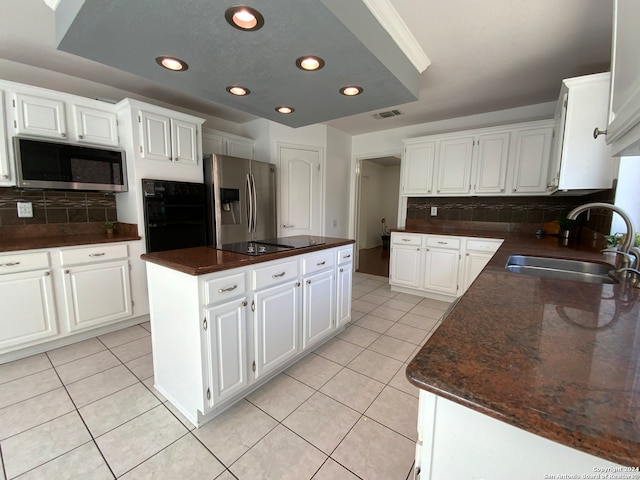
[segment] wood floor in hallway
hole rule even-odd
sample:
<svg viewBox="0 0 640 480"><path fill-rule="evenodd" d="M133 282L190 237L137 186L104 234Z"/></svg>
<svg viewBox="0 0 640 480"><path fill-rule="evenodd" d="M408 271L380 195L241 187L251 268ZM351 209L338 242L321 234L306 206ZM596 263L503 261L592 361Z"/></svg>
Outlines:
<svg viewBox="0 0 640 480"><path fill-rule="evenodd" d="M367 249L361 249L359 252L359 266L357 270L359 272L375 275L387 277L389 276L389 258L390 252L389 248L384 248L381 246Z"/></svg>

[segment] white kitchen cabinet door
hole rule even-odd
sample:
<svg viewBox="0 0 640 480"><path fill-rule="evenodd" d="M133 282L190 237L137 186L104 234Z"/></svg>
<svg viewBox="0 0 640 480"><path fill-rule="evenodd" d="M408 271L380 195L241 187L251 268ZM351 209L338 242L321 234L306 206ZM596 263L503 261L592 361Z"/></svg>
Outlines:
<svg viewBox="0 0 640 480"><path fill-rule="evenodd" d="M547 180L550 157L550 152L553 130L552 125L548 127L537 127L519 130L515 132L514 171L512 193L545 193L547 188Z"/></svg>
<svg viewBox="0 0 640 480"><path fill-rule="evenodd" d="M437 166L438 171L436 192L438 195L461 194L469 193L471 188L471 171L473 156L473 151L474 137L458 138L441 140L438 145Z"/></svg>
<svg viewBox="0 0 640 480"><path fill-rule="evenodd" d="M173 161L176 162L189 165L198 165L200 153L199 153L197 137L198 129L198 124L176 119L171 119L171 149Z"/></svg>
<svg viewBox="0 0 640 480"><path fill-rule="evenodd" d="M402 195L407 196L424 195L428 195L432 193L433 185L433 176L436 154L436 141L421 142L423 143L409 144L405 145L404 155L402 159Z"/></svg>
<svg viewBox="0 0 640 480"><path fill-rule="evenodd" d="M140 154L142 158L163 161L173 161L172 156L171 133L171 119L167 116L141 110L139 114L138 120L141 126L141 137Z"/></svg>
<svg viewBox="0 0 640 480"><path fill-rule="evenodd" d="M79 331L114 322L132 316L131 288L129 273L129 264L127 260L113 262L97 263L81 266L66 267L63 272L65 297L65 308L69 331Z"/></svg>
<svg viewBox="0 0 640 480"><path fill-rule="evenodd" d="M117 114L113 111L107 111L81 105L73 105L76 131L76 141L80 143L86 143L110 146L118 146L119 142L118 136L117 119Z"/></svg>
<svg viewBox="0 0 640 480"><path fill-rule="evenodd" d="M243 389L248 385L248 362L247 315L248 302L246 297L241 297L222 304L207 308L206 313L208 341L210 352L210 361L208 370L210 375L209 384L213 386L213 394L210 399L210 406L217 406Z"/></svg>
<svg viewBox="0 0 640 480"><path fill-rule="evenodd" d="M50 270L38 270L0 275L0 304L2 308L2 315L0 315L0 352L13 349L17 346L35 343L58 335L58 329L55 308L52 278Z"/></svg>
<svg viewBox="0 0 640 480"><path fill-rule="evenodd" d="M300 293L300 282L297 280L259 291L254 294L254 331L256 379L276 369L296 356L299 350L299 345Z"/></svg>
<svg viewBox="0 0 640 480"><path fill-rule="evenodd" d="M488 263L492 257L494 253L467 252L464 258L462 291L465 292L481 272Z"/></svg>
<svg viewBox="0 0 640 480"><path fill-rule="evenodd" d="M327 337L335 327L336 301L335 269L331 268L315 275L308 275L303 278L303 312L302 316L303 342L302 348L306 349L316 344L322 339Z"/></svg>
<svg viewBox="0 0 640 480"><path fill-rule="evenodd" d="M422 288L434 292L456 295L458 290L458 276L460 260L460 254L458 250L452 250L432 248L427 248L425 251L424 265L422 283Z"/></svg>
<svg viewBox="0 0 640 480"><path fill-rule="evenodd" d="M4 92L0 90L0 186L11 186L15 185L15 179L13 176L7 150L7 139L5 125L5 118Z"/></svg>
<svg viewBox="0 0 640 480"><path fill-rule="evenodd" d="M338 267L337 278L337 317L336 321L338 327L342 326L351 320L352 289L353 266L351 262Z"/></svg>
<svg viewBox="0 0 640 480"><path fill-rule="evenodd" d="M392 244L390 255L390 283L403 286L420 288L421 274L421 264L422 251L420 246L410 245L407 246Z"/></svg>
<svg viewBox="0 0 640 480"><path fill-rule="evenodd" d="M228 155L240 158L250 159L254 159L254 145L253 141L247 140L243 140L235 137L231 137L226 139L226 150Z"/></svg>
<svg viewBox="0 0 640 480"><path fill-rule="evenodd" d="M67 131L65 109L65 105L64 101L55 99L21 93L15 93L13 101L13 106L15 110L16 118L15 130L17 134L63 139L67 139Z"/></svg>
<svg viewBox="0 0 640 480"><path fill-rule="evenodd" d="M611 70L612 74L606 142L612 146L611 155L616 156L640 156L640 63L638 59L640 52L640 32L637 25L640 18L640 3L636 0L614 0L612 55Z"/></svg>
<svg viewBox="0 0 640 480"><path fill-rule="evenodd" d="M474 162L475 172L473 177L475 180L473 187L473 192L486 194L493 193L504 193L505 190L510 141L511 134L508 132L504 133L500 133L480 135L476 143Z"/></svg>

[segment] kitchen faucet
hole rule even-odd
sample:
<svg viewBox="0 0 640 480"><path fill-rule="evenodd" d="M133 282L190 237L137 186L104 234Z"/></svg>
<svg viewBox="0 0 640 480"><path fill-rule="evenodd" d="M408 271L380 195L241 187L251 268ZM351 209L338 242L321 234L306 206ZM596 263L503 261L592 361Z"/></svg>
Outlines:
<svg viewBox="0 0 640 480"><path fill-rule="evenodd" d="M619 214L624 221L627 229L624 239L618 248L619 256L622 260L617 265L618 269L637 266L637 256L635 261L631 260L633 257L629 253L630 250L635 239L635 230L633 222L628 214L620 208L612 204L600 202L595 202L582 205L575 208L569 212L566 219L576 220L579 215L583 212L595 208L607 209Z"/></svg>

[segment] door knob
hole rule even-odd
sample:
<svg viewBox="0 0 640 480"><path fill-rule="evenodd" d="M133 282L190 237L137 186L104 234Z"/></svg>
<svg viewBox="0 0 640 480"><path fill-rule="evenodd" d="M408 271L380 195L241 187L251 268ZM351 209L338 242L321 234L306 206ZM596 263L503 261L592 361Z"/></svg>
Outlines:
<svg viewBox="0 0 640 480"><path fill-rule="evenodd" d="M292 228L295 226L293 225L283 224L282 227L285 228Z"/></svg>

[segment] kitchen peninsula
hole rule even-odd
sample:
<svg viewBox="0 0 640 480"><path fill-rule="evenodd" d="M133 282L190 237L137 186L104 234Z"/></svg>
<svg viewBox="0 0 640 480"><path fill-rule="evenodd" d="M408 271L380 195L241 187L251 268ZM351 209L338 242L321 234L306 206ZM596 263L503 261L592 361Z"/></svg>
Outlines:
<svg viewBox="0 0 640 480"><path fill-rule="evenodd" d="M598 284L544 278L508 272L504 267L511 254L524 254L613 263L613 258L600 253L602 244L589 240L564 245L556 237L517 233L485 232L481 235L506 239L486 267L407 368L407 378L421 389L416 464L421 480L449 478L533 479L552 478L640 478L637 468L640 464L640 326L640 290L626 283ZM451 230L417 228L406 230L423 233L478 235L463 229Z"/></svg>
<svg viewBox="0 0 640 480"><path fill-rule="evenodd" d="M200 426L257 388L343 329L350 318L353 257L353 240L336 238L299 236L289 238L311 246L252 256L204 247L149 253L140 257L147 262L155 386L168 399L195 425Z"/></svg>

